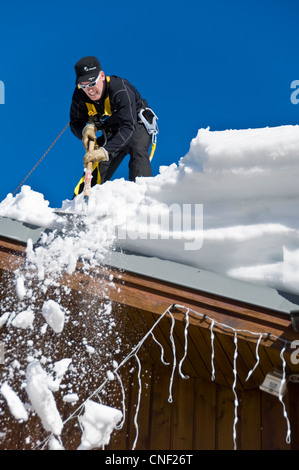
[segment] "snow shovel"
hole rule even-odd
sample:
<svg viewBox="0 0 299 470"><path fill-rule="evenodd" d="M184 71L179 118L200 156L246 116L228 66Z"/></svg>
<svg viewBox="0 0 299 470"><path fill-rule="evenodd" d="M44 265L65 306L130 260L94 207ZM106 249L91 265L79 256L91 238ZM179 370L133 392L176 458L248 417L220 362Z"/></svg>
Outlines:
<svg viewBox="0 0 299 470"><path fill-rule="evenodd" d="M85 176L83 193L84 205L85 210L88 206L90 193L92 176L92 169L93 165L92 162L89 162L86 169ZM95 142L91 139L89 143L89 149L87 150L91 151L94 150Z"/></svg>

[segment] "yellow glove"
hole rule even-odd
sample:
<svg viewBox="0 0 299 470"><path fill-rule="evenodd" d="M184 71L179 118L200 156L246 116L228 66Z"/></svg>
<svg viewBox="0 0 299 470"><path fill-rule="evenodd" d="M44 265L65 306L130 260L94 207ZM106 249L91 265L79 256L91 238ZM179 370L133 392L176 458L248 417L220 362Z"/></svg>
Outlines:
<svg viewBox="0 0 299 470"><path fill-rule="evenodd" d="M93 163L103 161L109 161L109 156L107 151L102 147L99 148L88 152L87 152L84 157L84 166L86 167L88 163L92 162Z"/></svg>
<svg viewBox="0 0 299 470"><path fill-rule="evenodd" d="M96 135L97 129L95 125L96 124L87 124L84 128L82 132L82 141L85 148L87 150L89 146L89 141L92 140L96 142Z"/></svg>

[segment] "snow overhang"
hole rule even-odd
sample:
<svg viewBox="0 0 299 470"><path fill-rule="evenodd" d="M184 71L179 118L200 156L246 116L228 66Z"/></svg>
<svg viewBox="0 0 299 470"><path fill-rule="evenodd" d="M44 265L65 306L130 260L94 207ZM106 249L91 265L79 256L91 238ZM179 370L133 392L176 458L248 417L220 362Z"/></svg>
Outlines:
<svg viewBox="0 0 299 470"><path fill-rule="evenodd" d="M122 251L116 248L110 251L107 255L103 263L106 266L119 270L143 276L168 283L220 297L231 299L235 301L249 304L286 314L299 310L299 296L291 293L284 292L265 286L257 285L205 270L196 268L183 264L158 258L130 252ZM21 221L0 216L0 238L12 240L16 242L26 244L30 238L34 246L37 243L42 233L46 230L45 227L41 227Z"/></svg>

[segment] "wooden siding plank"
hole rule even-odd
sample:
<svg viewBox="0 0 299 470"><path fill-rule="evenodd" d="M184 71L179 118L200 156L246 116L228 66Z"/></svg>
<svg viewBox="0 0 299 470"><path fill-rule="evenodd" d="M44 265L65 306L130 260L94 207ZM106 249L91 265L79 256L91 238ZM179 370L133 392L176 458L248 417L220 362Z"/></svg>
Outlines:
<svg viewBox="0 0 299 470"><path fill-rule="evenodd" d="M199 379L195 379L194 411L194 449L199 450L215 450L215 433L216 429L215 425L216 421L216 384Z"/></svg>
<svg viewBox="0 0 299 470"><path fill-rule="evenodd" d="M247 390L244 392L240 392L238 397L240 405L239 427L238 440L238 447L243 450L261 450L261 417L260 412L261 400L260 391L255 389L256 390Z"/></svg>
<svg viewBox="0 0 299 470"><path fill-rule="evenodd" d="M216 404L216 450L234 450L233 437L234 408L234 398L232 390L227 388L221 387L217 387Z"/></svg>
<svg viewBox="0 0 299 470"><path fill-rule="evenodd" d="M299 450L299 399L298 401L299 395L299 383L293 383L289 381L288 384L289 401L290 407L290 413L291 435L291 450ZM299 374L299 369L298 372Z"/></svg>
<svg viewBox="0 0 299 470"><path fill-rule="evenodd" d="M173 397L174 402L173 407L173 416L172 439L172 450L193 450L193 437L194 431L193 427L194 419L194 378L184 379L177 377L174 384Z"/></svg>
<svg viewBox="0 0 299 470"><path fill-rule="evenodd" d="M152 402L151 425L151 450L172 450L172 441L171 437L172 431L172 412L173 406L168 401L169 391L170 371L165 367L158 367L160 368L155 368L152 383Z"/></svg>

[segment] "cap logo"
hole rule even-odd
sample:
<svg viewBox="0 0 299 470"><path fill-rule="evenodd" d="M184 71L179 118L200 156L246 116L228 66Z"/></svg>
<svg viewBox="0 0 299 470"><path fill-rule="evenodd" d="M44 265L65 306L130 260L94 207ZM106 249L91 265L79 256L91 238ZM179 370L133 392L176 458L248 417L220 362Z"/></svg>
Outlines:
<svg viewBox="0 0 299 470"><path fill-rule="evenodd" d="M84 70L87 71L95 70L96 68L97 67L92 67L90 68L86 66L84 66Z"/></svg>

